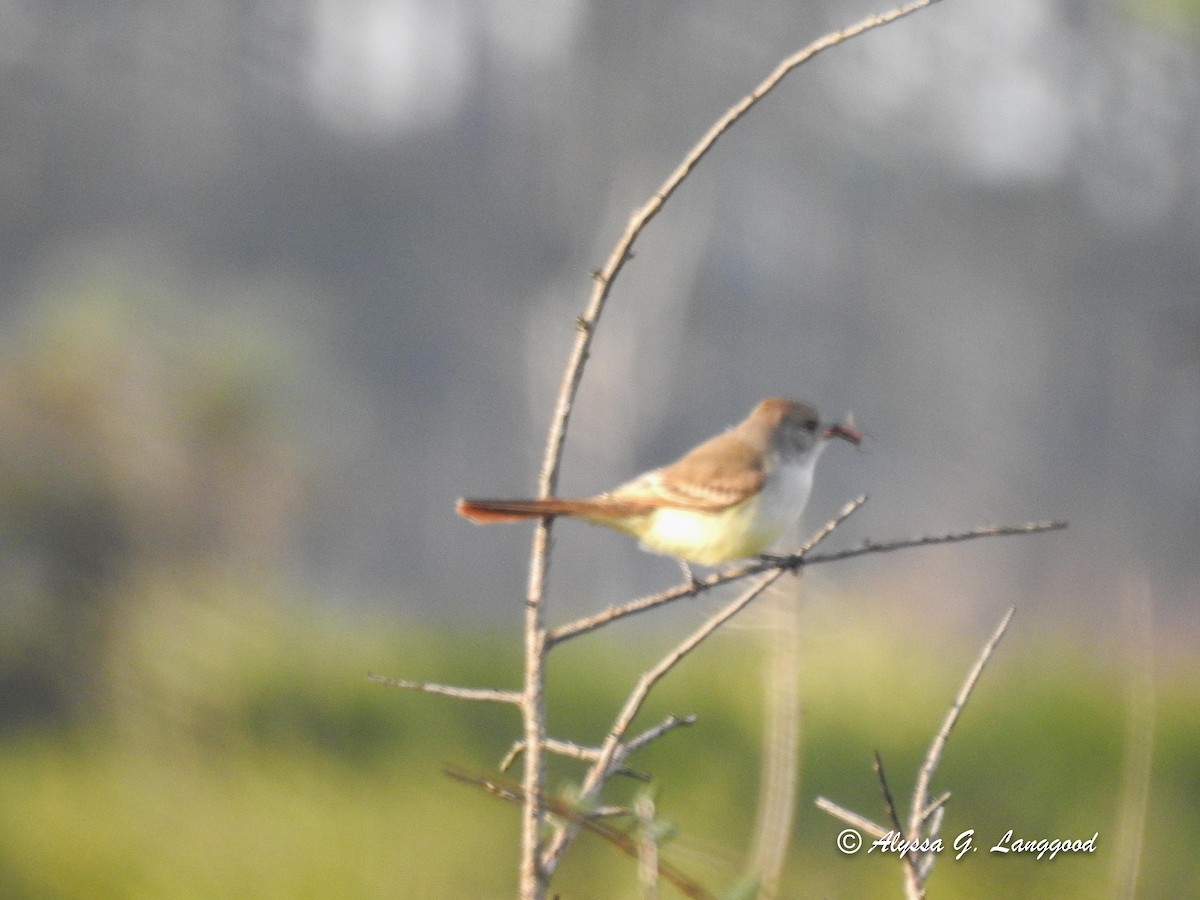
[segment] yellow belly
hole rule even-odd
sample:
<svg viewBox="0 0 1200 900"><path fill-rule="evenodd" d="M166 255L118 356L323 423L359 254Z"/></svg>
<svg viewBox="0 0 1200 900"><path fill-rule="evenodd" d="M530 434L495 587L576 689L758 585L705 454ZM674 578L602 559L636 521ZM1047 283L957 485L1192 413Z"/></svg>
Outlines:
<svg viewBox="0 0 1200 900"><path fill-rule="evenodd" d="M642 515L594 521L639 538L644 549L704 565L715 565L760 554L767 550L787 529L798 521L811 489L813 468L817 455L816 451L799 464L774 466L760 491L740 503L719 511L706 511L661 507Z"/></svg>
<svg viewBox="0 0 1200 900"><path fill-rule="evenodd" d="M642 516L631 517L614 522L603 523L639 538L643 547L650 551L680 558L703 565L715 565L760 554L778 538L788 523L784 521L770 522L759 521L757 496L742 503L717 512L661 508Z"/></svg>

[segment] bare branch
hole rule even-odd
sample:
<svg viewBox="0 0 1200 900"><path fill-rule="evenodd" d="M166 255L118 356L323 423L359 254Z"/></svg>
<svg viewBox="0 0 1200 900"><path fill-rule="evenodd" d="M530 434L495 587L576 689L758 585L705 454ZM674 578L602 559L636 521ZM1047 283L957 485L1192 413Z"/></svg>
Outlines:
<svg viewBox="0 0 1200 900"><path fill-rule="evenodd" d="M937 854L931 851L925 853L919 858L915 874L922 888L937 858ZM931 810L931 819L928 834L934 837L939 836L943 822L945 809L942 804Z"/></svg>
<svg viewBox="0 0 1200 900"><path fill-rule="evenodd" d="M643 206L634 212L603 266L593 273L593 290L585 312L577 320L576 340L561 384L543 463L540 484L544 496L552 493L556 483L568 422L599 317L602 313L613 283L632 253L633 246L641 233L721 136L756 105L794 70L825 50L933 4L938 0L915 0L881 14L872 15L849 27L826 35L781 61L767 77L723 114L688 152L676 168Z"/></svg>
<svg viewBox="0 0 1200 900"><path fill-rule="evenodd" d="M821 810L861 831L865 832L875 838L880 839L886 838L889 831L877 823L830 800L823 796L818 796L815 800L815 805Z"/></svg>
<svg viewBox="0 0 1200 900"><path fill-rule="evenodd" d="M613 815L628 814L628 810L605 807L584 813L578 803L570 804L556 797L543 797L539 805L561 819L566 820L604 839L621 851L634 859L638 859L638 843L624 832L599 819ZM521 788L514 783L482 775L452 766L446 766L443 773L455 780L478 787L508 802L524 805ZM715 900L715 896L676 867L659 858L657 862L658 875L670 882L686 897L698 900Z"/></svg>
<svg viewBox="0 0 1200 900"><path fill-rule="evenodd" d="M585 761L594 761L600 752L597 748L584 746L573 742L546 737L543 741L543 747L548 751L564 757ZM512 765L525 751L525 740L519 740L514 742L511 748L499 764L498 768L502 772L507 771Z"/></svg>
<svg viewBox="0 0 1200 900"><path fill-rule="evenodd" d="M610 806L600 806L590 809L588 813L588 818L594 820L623 817L628 818L637 816L635 811L626 806L608 805Z"/></svg>
<svg viewBox="0 0 1200 900"><path fill-rule="evenodd" d="M926 806L922 817L923 823L940 810L942 810L953 794L949 791L945 791ZM931 829L929 833L936 833L937 829Z"/></svg>
<svg viewBox="0 0 1200 900"><path fill-rule="evenodd" d="M736 599L712 616L642 676L631 693L609 732L605 747L612 746L615 751L653 688L665 675L725 623L742 610L780 577L782 572L776 571L762 578Z"/></svg>
<svg viewBox="0 0 1200 900"><path fill-rule="evenodd" d="M950 796L948 792L931 801L927 800L930 781L939 763L948 738L970 697L982 673L1011 621L1015 608L1009 607L999 624L981 650L933 740L919 771L912 799L907 831L902 830L878 752L874 753L874 767L883 791L886 810L893 824L893 832L900 832L901 839L915 845L925 838L936 838L940 832L945 806ZM924 883L937 857L932 850L924 853L914 848L904 854L905 891L909 900L925 898ZM860 830L879 838L887 837L887 832L880 825L823 797L818 797L815 802L818 808ZM1043 523L1028 528L1047 531L1047 526L1063 527L1060 523ZM1003 533L1028 533L1006 530Z"/></svg>
<svg viewBox="0 0 1200 900"><path fill-rule="evenodd" d="M628 602L611 606L599 612L551 629L547 632L547 642L551 646L587 633L633 614L650 610L687 596L692 596L724 582L714 574L697 581L695 585L680 585Z"/></svg>
<svg viewBox="0 0 1200 900"><path fill-rule="evenodd" d="M959 691L952 706L932 742L918 775L910 811L909 832L910 840L919 837L922 826L933 808L927 801L929 784L938 765L947 740L983 671L1004 634L1015 612L1015 607L1010 606L982 650Z"/></svg>
<svg viewBox="0 0 1200 900"><path fill-rule="evenodd" d="M694 715L679 717L672 715L659 724L647 730L635 738L625 743L622 757L628 757L669 732L678 728L694 725L698 717ZM561 756L589 762L593 762L600 757L601 748L581 745L574 742L547 737L544 741L545 750ZM507 771L525 750L525 741L517 740L499 764L499 771ZM650 781L650 776L632 769L623 768L618 773L644 781Z"/></svg>
<svg viewBox="0 0 1200 900"><path fill-rule="evenodd" d="M368 673L367 678L372 682L406 690L441 695L463 700L520 705L522 697L521 692L495 689L462 687L431 682L425 682L393 678L375 673Z"/></svg>
<svg viewBox="0 0 1200 900"><path fill-rule="evenodd" d="M627 754L629 745L623 743L624 736L644 704L652 688L673 668L725 623L731 619L783 575L785 570L776 568L759 579L739 596L703 623L639 679L616 718L601 748L601 755L593 764L586 775L580 789L580 798L584 803L593 801L615 769L619 767ZM542 853L542 868L551 875L561 861L562 855L574 838L578 829L568 825L556 831Z"/></svg>
<svg viewBox="0 0 1200 900"><path fill-rule="evenodd" d="M906 839L903 827L900 823L899 818L890 788L887 781L881 757L878 751L873 751L873 767L880 785L887 813L896 835L902 840ZM918 870L921 860L919 851L913 848L903 852L903 860L905 868L907 885L915 885L920 889L920 878Z"/></svg>
<svg viewBox="0 0 1200 900"><path fill-rule="evenodd" d="M680 585L652 595L607 608L600 612L551 629L546 636L551 646L589 632L627 616L646 611L687 596L693 596L715 587L767 571L797 566L796 560L827 537L848 518L866 503L867 496L861 495L845 505L840 512L813 535L793 554L775 559L767 559L718 571L689 584Z"/></svg>
<svg viewBox="0 0 1200 900"><path fill-rule="evenodd" d="M611 606L597 613L550 629L545 639L552 645L571 639L628 616L648 611L687 596L693 596L718 586L775 569L790 569L846 560L870 554L896 551L909 548L955 543L982 538L1022 535L1065 529L1069 523L1059 520L999 526L985 526L965 531L892 540L880 543L867 542L860 547L820 554L811 554L807 551L823 540L866 502L866 496L860 496L846 505L838 515L824 526L794 554L776 558L769 558L724 569L700 579L693 585L681 585L622 604Z"/></svg>
<svg viewBox="0 0 1200 900"><path fill-rule="evenodd" d="M903 827L900 823L893 797L886 776L881 756L877 751L873 751L873 767L879 783L886 813L895 831L899 834L903 834Z"/></svg>
<svg viewBox="0 0 1200 900"><path fill-rule="evenodd" d="M982 649L961 687L931 744L918 774L912 797L907 837L908 841L917 842L924 836L935 837L940 826L944 800L940 799L932 804L928 800L929 784L938 765L949 736L969 699L983 671L1004 634L1015 612L1015 607L1010 606L991 636ZM937 856L931 851L924 854L913 851L905 857L906 867L905 879L907 895L911 898L925 897L924 884ZM925 826L932 814L935 819L927 833Z"/></svg>
<svg viewBox="0 0 1200 900"><path fill-rule="evenodd" d="M824 563L840 561L868 554L888 552L917 547L956 543L981 538L1022 535L1065 529L1069 524L1062 519L1003 526L984 526L966 531L895 540L880 543L868 542L857 548L809 556L796 560L793 564L808 566Z"/></svg>
<svg viewBox="0 0 1200 900"><path fill-rule="evenodd" d="M547 634L547 641L551 646L587 633L628 616L653 609L684 597L693 596L710 588L745 576L747 572L740 572L732 577L726 578L723 573L715 573L699 580L693 585L681 585L625 603L608 607L600 612L551 629Z"/></svg>
<svg viewBox="0 0 1200 900"><path fill-rule="evenodd" d="M863 494L853 499L844 506L835 517L830 520L809 538L793 555L803 557L827 538L852 515L865 505L868 499L867 495Z"/></svg>
<svg viewBox="0 0 1200 900"><path fill-rule="evenodd" d="M574 742L557 739L548 736L543 739L543 750L567 758L590 762L595 761L599 756L600 752L599 748L583 746ZM498 767L501 772L507 771L525 751L525 741L517 740L500 762ZM648 782L652 780L650 774L623 767L616 773L639 781Z"/></svg>
<svg viewBox="0 0 1200 900"><path fill-rule="evenodd" d="M629 741L625 745L625 756L631 755L669 732L678 728L692 726L697 720L697 715L678 717L671 715L658 725L651 728Z"/></svg>

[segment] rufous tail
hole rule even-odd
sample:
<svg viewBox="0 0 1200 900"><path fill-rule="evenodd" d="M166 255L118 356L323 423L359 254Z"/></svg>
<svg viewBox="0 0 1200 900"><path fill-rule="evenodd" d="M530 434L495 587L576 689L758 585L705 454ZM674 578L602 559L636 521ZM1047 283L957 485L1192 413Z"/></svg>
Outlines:
<svg viewBox="0 0 1200 900"><path fill-rule="evenodd" d="M583 499L547 498L543 499L460 499L457 503L457 513L477 524L489 524L527 520L553 516L572 516L595 520L605 520L647 512L647 505L612 500L607 498Z"/></svg>

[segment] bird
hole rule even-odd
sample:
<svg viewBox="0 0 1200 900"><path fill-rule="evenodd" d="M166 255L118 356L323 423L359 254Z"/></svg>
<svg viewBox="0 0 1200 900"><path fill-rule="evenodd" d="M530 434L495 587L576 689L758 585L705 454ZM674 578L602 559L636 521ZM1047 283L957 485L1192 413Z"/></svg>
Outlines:
<svg viewBox="0 0 1200 900"><path fill-rule="evenodd" d="M787 529L797 523L810 495L815 464L830 440L836 437L858 446L864 437L849 418L843 423L823 424L813 406L788 398L772 397L760 401L742 422L698 445L671 464L645 472L604 493L584 498L549 497L537 499L458 499L456 512L478 525L570 516L636 537L644 550L677 558L690 578L689 563L711 566L762 555Z"/></svg>

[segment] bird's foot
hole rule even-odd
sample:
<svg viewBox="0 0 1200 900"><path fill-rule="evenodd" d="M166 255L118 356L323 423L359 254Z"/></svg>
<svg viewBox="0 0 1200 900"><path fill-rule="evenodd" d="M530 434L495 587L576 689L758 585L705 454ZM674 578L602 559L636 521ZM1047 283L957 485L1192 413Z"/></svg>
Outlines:
<svg viewBox="0 0 1200 900"><path fill-rule="evenodd" d="M759 554L759 560L769 565L796 571L803 565L803 555L791 555Z"/></svg>

